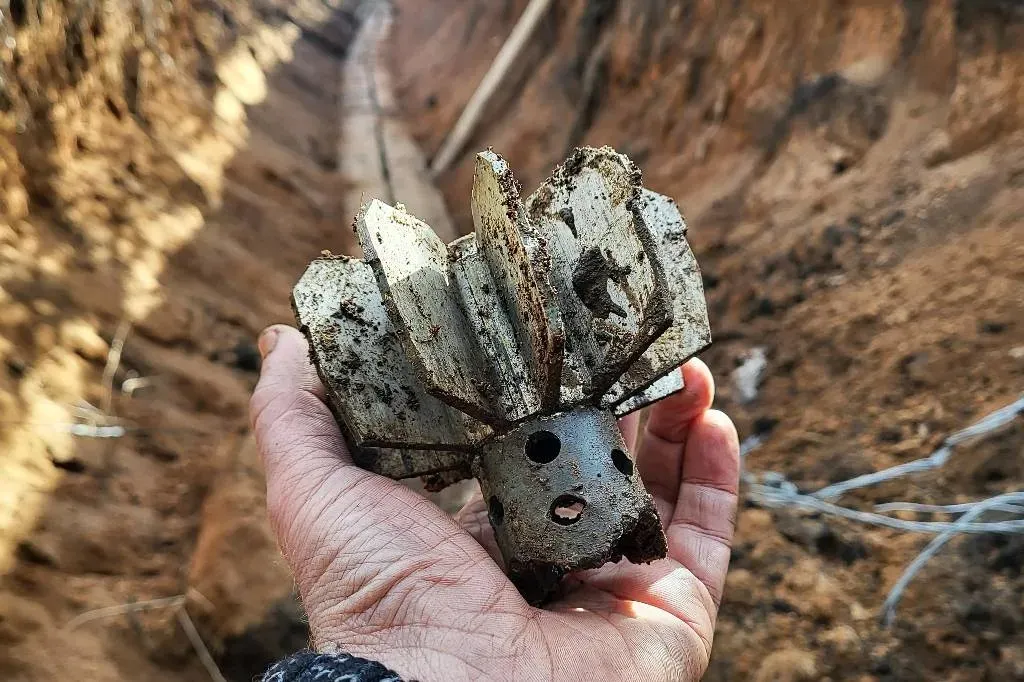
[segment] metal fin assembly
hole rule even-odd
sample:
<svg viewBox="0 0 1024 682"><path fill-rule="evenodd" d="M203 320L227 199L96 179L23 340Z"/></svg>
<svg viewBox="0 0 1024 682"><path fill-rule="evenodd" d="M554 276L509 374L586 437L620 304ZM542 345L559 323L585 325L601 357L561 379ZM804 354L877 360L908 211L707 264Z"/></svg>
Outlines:
<svg viewBox="0 0 1024 682"><path fill-rule="evenodd" d="M293 290L293 307L332 408L360 466L391 478L427 477L436 484L476 476L510 577L531 604L550 598L564 574L621 559L645 563L666 555L661 523L616 424L616 419L684 388L678 366L711 343L700 270L686 240L686 226L673 200L643 188L639 169L626 157L607 147L578 149L531 195L525 199L506 161L490 149L477 155L472 196L474 232L446 246L424 222L376 199L363 207L355 223L364 259L330 256L314 260Z"/></svg>

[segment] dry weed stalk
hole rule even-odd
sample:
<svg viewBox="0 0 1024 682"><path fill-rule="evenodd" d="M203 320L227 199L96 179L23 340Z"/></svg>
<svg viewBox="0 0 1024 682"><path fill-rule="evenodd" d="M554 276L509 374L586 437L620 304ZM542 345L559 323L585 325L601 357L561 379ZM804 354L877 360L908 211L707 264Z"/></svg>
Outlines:
<svg viewBox="0 0 1024 682"><path fill-rule="evenodd" d="M131 613L166 608L173 609L177 620L198 658L213 682L227 682L206 645L187 610L187 602L190 597L212 606L207 598L196 590L190 589L187 594L117 605L90 610L79 614L65 625L64 630L71 631L89 622Z"/></svg>

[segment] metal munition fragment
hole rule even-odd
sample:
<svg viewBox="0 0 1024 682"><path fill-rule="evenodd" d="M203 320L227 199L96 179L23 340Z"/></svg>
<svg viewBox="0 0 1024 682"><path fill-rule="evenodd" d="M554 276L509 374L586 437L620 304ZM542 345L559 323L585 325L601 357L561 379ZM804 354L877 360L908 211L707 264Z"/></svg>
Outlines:
<svg viewBox="0 0 1024 682"><path fill-rule="evenodd" d="M645 563L664 556L667 544L656 512L615 420L683 388L678 366L711 342L700 272L685 239L686 226L673 200L643 188L639 170L629 159L609 148L579 148L525 201L506 161L490 150L477 155L472 197L475 232L446 246L427 225L402 209L374 200L363 207L355 224L365 258L327 257L314 260L295 288L292 302L329 400L359 466L392 478L422 477L435 488L472 476L479 479L496 537L511 579L530 602L542 603L566 573L624 558Z"/></svg>

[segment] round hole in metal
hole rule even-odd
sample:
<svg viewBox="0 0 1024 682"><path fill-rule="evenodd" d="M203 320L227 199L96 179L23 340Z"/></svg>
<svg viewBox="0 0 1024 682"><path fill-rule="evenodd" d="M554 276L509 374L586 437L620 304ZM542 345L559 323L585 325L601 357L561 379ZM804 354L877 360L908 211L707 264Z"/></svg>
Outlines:
<svg viewBox="0 0 1024 682"><path fill-rule="evenodd" d="M488 505L488 517L493 526L499 526L503 523L504 515L504 509L502 504L496 496L491 496Z"/></svg>
<svg viewBox="0 0 1024 682"><path fill-rule="evenodd" d="M571 525L579 521L586 506L586 501L577 496L569 494L563 494L556 498L552 504L550 514L551 519L560 525Z"/></svg>
<svg viewBox="0 0 1024 682"><path fill-rule="evenodd" d="M527 457L532 461L539 463L548 463L554 460L558 456L561 444L559 438L553 433L544 430L540 430L530 434L527 439L525 446L525 452Z"/></svg>
<svg viewBox="0 0 1024 682"><path fill-rule="evenodd" d="M617 448L612 450L611 455L614 466L622 473L627 476L631 476L634 469L634 464L630 457L622 450Z"/></svg>

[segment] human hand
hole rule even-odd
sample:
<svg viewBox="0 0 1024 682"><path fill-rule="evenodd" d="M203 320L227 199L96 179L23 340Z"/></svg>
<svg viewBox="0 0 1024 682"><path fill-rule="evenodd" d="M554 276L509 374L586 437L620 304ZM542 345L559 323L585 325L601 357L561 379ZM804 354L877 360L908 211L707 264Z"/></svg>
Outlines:
<svg viewBox="0 0 1024 682"><path fill-rule="evenodd" d="M454 518L402 484L356 467L324 398L324 389L309 361L306 340L291 327L274 326L259 338L265 363L251 402L251 417L266 470L269 515L284 556L293 571L308 618L314 646L322 652L341 651L380 662L410 680L697 680L708 666L714 628L729 559L736 511L739 463L737 433L727 415L709 409L715 388L708 368L697 359L684 365L685 390L654 405L637 453L635 414L619 422L642 477L653 496L668 537L668 557L645 566L620 562L568 577L563 597L541 609L528 605L504 574L483 501L477 494Z"/></svg>

